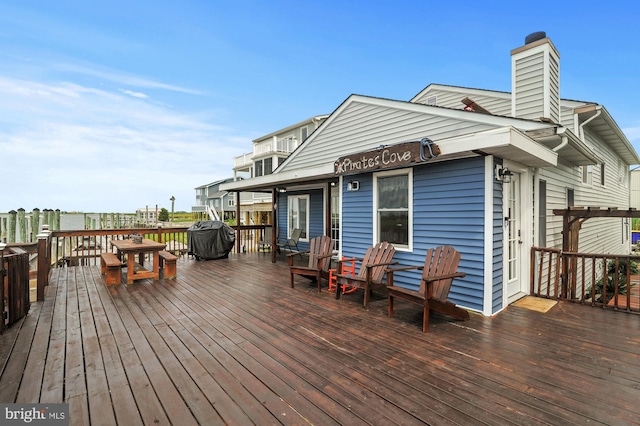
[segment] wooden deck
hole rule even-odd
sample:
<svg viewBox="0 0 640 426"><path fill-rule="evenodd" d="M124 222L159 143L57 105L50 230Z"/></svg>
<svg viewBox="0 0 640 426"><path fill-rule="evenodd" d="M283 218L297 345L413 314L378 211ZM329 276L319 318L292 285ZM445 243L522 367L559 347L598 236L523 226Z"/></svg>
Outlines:
<svg viewBox="0 0 640 426"><path fill-rule="evenodd" d="M140 424L210 425L221 424L349 425L434 424L487 425L564 424L638 424L640 417L640 316L565 303L558 304L546 314L513 306L491 319L472 313L470 322L456 322L433 316L429 334L421 333L421 309L399 300L392 320L386 317L386 298L373 296L369 310L362 308L362 293L349 294L338 300L301 277L291 290L286 263L271 264L266 256L243 254L213 261L178 260L178 279L106 287L98 267L84 266L54 269L44 302L34 303L26 319L0 336L0 402L68 402L73 424L135 425Z"/></svg>

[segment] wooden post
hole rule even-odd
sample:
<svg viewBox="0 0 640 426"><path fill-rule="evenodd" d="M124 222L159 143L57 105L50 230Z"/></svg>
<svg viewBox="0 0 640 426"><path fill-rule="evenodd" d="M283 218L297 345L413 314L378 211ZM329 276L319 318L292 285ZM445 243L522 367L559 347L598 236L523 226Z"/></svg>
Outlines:
<svg viewBox="0 0 640 426"><path fill-rule="evenodd" d="M566 256L562 256L562 263L561 286L561 298L566 299L567 294L568 264L568 260ZM569 219L568 212L563 215L563 241L562 248L563 252L567 252L569 247L570 241L570 234Z"/></svg>
<svg viewBox="0 0 640 426"><path fill-rule="evenodd" d="M4 257L4 251L6 247L6 243L0 241L0 333L4 330L5 326L4 312L5 310L5 298L4 294L5 282L6 271Z"/></svg>
<svg viewBox="0 0 640 426"><path fill-rule="evenodd" d="M59 231L61 227L61 213L60 209L56 209L54 214L53 223L53 227L51 226L48 228L51 230L57 230Z"/></svg>
<svg viewBox="0 0 640 426"><path fill-rule="evenodd" d="M29 242L27 239L26 218L25 213L25 209L23 208L19 208L17 214L19 233L20 238L20 242L25 243Z"/></svg>
<svg viewBox="0 0 640 426"><path fill-rule="evenodd" d="M37 234L39 233L40 223L40 211L38 208L34 208L32 212L31 227L31 240L29 241L35 241L37 238Z"/></svg>
<svg viewBox="0 0 640 426"><path fill-rule="evenodd" d="M241 214L240 195L240 191L236 191L236 225L237 253L241 253L241 238L242 240L240 229L241 231L241 223L240 218ZM223 215L222 219L224 222L224 212ZM223 208L224 210L224 205Z"/></svg>
<svg viewBox="0 0 640 426"><path fill-rule="evenodd" d="M325 230L327 236L331 237L332 223L331 210L332 212L331 198L332 200L331 193L331 182L327 182L325 191L327 199L326 203L325 220Z"/></svg>
<svg viewBox="0 0 640 426"><path fill-rule="evenodd" d="M276 263L277 253L277 246L278 228L277 205L277 197L278 193L277 188L274 187L272 190L272 242L271 259L272 263Z"/></svg>
<svg viewBox="0 0 640 426"><path fill-rule="evenodd" d="M8 244L15 243L16 241L16 219L17 213L15 210L11 210L9 213L8 240Z"/></svg>
<svg viewBox="0 0 640 426"><path fill-rule="evenodd" d="M45 288L48 284L48 280L50 269L50 258L51 254L50 245L50 237L51 233L48 228L43 226L43 231L37 235L38 241L37 248L38 246L38 253L37 288L37 301L44 301L45 292Z"/></svg>

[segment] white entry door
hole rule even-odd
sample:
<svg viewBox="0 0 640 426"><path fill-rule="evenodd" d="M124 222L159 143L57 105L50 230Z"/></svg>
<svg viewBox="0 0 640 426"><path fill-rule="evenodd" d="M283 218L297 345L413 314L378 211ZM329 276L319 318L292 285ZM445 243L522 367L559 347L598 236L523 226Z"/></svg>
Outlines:
<svg viewBox="0 0 640 426"><path fill-rule="evenodd" d="M522 291L521 263L522 261L522 243L523 237L522 233L521 206L521 189L520 174L514 172L510 182L504 184L504 211L505 215L504 222L505 247L504 256L504 270L506 278L506 283L507 299L515 296Z"/></svg>

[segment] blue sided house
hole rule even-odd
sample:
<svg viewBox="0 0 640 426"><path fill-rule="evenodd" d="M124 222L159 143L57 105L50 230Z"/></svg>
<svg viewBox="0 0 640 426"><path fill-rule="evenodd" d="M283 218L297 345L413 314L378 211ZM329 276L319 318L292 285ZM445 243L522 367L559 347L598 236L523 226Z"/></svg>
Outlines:
<svg viewBox="0 0 640 426"><path fill-rule="evenodd" d="M380 241L392 242L396 249L394 260L404 265L422 265L427 248L449 244L463 254L459 269L467 277L454 280L448 299L459 306L491 316L530 292L530 252L532 247L562 247L562 219L553 215L553 210L575 206L630 207L630 166L640 163L637 153L607 110L595 102L569 100L560 98L560 54L543 32L528 36L524 45L511 51L512 67L512 92L506 92L431 84L407 102L352 94L271 174L224 184L221 189L236 191L269 191L273 193L275 221L282 239L296 228L302 229L300 248L317 235L329 235L336 241L337 255L362 257L367 248ZM583 224L579 251L605 253L629 253L631 232L619 218ZM415 289L420 285L419 272L395 273L393 284Z"/></svg>

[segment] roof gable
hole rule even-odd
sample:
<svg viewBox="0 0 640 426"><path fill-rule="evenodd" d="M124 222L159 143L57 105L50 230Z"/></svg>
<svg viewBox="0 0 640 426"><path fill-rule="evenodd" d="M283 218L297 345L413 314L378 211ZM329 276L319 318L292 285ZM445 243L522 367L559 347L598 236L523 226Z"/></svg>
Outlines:
<svg viewBox="0 0 640 426"><path fill-rule="evenodd" d="M602 115L592 122L590 126L620 158L628 164L638 164L640 160L634 149L615 121L606 111L604 107L592 102L567 99L560 99L561 112L561 124L571 129L577 134L580 129L575 127L574 114L579 114L578 122L582 123L590 119L596 109L602 110ZM412 98L410 102L427 104L435 99L435 105L450 108L461 109L465 106L462 101L466 96L472 98L476 103L495 115L511 116L511 93L498 91L437 84L431 84L425 88Z"/></svg>
<svg viewBox="0 0 640 426"><path fill-rule="evenodd" d="M436 143L440 140L477 133L502 127L513 127L525 130L532 130L549 127L549 124L500 116L474 113L467 111L357 95L352 95L339 106L311 137L304 142L278 169L276 173L316 166L320 163L332 164L339 157L376 148L380 146L421 139L427 137Z"/></svg>

